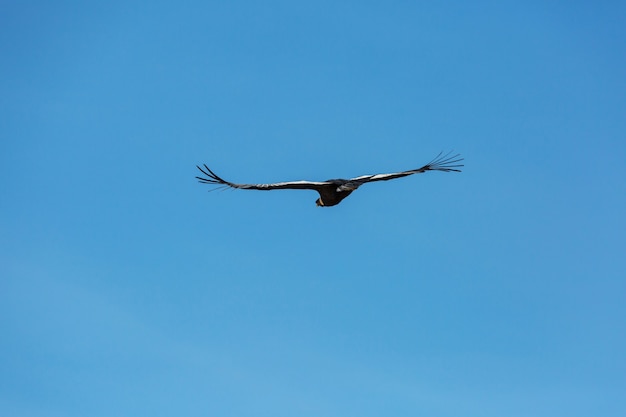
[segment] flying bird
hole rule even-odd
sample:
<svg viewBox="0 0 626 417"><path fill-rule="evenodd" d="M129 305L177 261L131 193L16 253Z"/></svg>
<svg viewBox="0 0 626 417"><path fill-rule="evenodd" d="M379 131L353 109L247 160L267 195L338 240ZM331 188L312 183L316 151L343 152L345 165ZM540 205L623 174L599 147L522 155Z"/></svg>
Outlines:
<svg viewBox="0 0 626 417"><path fill-rule="evenodd" d="M332 179L324 181L294 181L265 184L239 184L226 181L213 172L206 164L197 167L206 177L196 176L200 183L221 186L220 188L229 188L255 190L300 189L313 190L318 192L320 197L316 201L316 205L322 207L328 207L337 205L363 184L378 181L385 181L429 171L461 172L460 168L464 166L460 154L453 155L441 153L424 166L416 169L394 173L365 175L350 179Z"/></svg>

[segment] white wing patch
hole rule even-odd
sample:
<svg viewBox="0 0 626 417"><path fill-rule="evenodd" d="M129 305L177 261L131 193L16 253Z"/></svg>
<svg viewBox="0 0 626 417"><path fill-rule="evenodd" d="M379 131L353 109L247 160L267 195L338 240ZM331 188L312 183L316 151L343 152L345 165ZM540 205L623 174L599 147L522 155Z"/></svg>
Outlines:
<svg viewBox="0 0 626 417"><path fill-rule="evenodd" d="M378 174L371 176L371 180L378 180L405 174L408 175L413 174L411 173L415 173L418 171L411 172L413 171L406 171L404 172L392 173L382 174Z"/></svg>
<svg viewBox="0 0 626 417"><path fill-rule="evenodd" d="M272 190L273 189L287 189L291 188L296 189L313 189L313 187L319 187L330 184L327 182L322 182L306 181L303 180L299 181L294 181L274 183L260 184L231 184L229 185L236 188L247 189Z"/></svg>
<svg viewBox="0 0 626 417"><path fill-rule="evenodd" d="M361 181L366 180L369 181L374 181L405 174L405 175L409 175L415 172L407 171L402 171L404 172L390 173L383 174L365 175L351 179L357 181Z"/></svg>
<svg viewBox="0 0 626 417"><path fill-rule="evenodd" d="M263 187L286 186L297 185L318 185L320 186L329 184L326 182L319 182L300 180L302 181L297 181L281 182L277 183L261 184L257 184L254 186Z"/></svg>
<svg viewBox="0 0 626 417"><path fill-rule="evenodd" d="M321 185L326 185L329 183L327 182L318 182L312 181L300 180L301 181L280 182L282 183L267 184L270 185Z"/></svg>
<svg viewBox="0 0 626 417"><path fill-rule="evenodd" d="M363 175L358 177L352 178L352 180L356 181L367 180L365 179L370 179L376 176L376 175ZM378 175L382 175L380 174L379 174Z"/></svg>

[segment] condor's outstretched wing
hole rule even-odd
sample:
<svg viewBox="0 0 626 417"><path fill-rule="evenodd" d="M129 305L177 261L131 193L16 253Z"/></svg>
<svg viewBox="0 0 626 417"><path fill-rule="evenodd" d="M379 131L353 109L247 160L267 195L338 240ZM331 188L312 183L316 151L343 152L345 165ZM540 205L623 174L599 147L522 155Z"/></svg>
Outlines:
<svg viewBox="0 0 626 417"><path fill-rule="evenodd" d="M199 166L196 167L207 177L196 176L200 183L240 189L259 190L293 189L308 189L317 191L323 187L329 185L329 182L297 181L273 183L267 184L239 184L226 181L217 175L204 164L204 169Z"/></svg>
<svg viewBox="0 0 626 417"><path fill-rule="evenodd" d="M351 181L357 181L363 183L378 181L384 181L429 171L457 172L461 172L460 168L465 166L459 162L463 161L459 154L450 156L451 152L444 155L442 152L430 162L422 167L417 169L394 173L366 175L351 179Z"/></svg>

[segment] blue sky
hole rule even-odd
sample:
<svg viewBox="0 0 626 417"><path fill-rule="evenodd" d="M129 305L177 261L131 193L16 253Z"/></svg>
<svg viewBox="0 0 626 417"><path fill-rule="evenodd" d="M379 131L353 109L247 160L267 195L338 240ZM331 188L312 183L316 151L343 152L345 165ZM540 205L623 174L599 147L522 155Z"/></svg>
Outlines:
<svg viewBox="0 0 626 417"><path fill-rule="evenodd" d="M354 2L348 1L286 2L82 2L3 2L0 17L0 330L0 415L15 416L416 416L622 416L626 414L626 218L626 7L619 2ZM454 149L466 158L462 174L436 172L364 186L335 208L316 208L314 191L227 191L210 193L194 180L196 164L204 163L234 182L319 180L417 168L441 152Z"/></svg>

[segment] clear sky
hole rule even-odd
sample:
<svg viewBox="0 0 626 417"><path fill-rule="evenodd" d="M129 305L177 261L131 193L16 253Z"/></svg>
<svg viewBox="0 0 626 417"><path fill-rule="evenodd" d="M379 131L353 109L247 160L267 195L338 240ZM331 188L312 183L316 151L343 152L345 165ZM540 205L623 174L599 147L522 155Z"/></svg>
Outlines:
<svg viewBox="0 0 626 417"><path fill-rule="evenodd" d="M17 417L156 416L346 417L391 416L507 417L528 416L626 416L626 5L617 1L263 1L158 1L56 2L2 1L0 20L0 415ZM448 149L466 157L462 174L434 172L364 186L335 208L316 208L314 191L212 191L195 181L196 164L205 163L222 176L236 182L319 180L417 168Z"/></svg>

